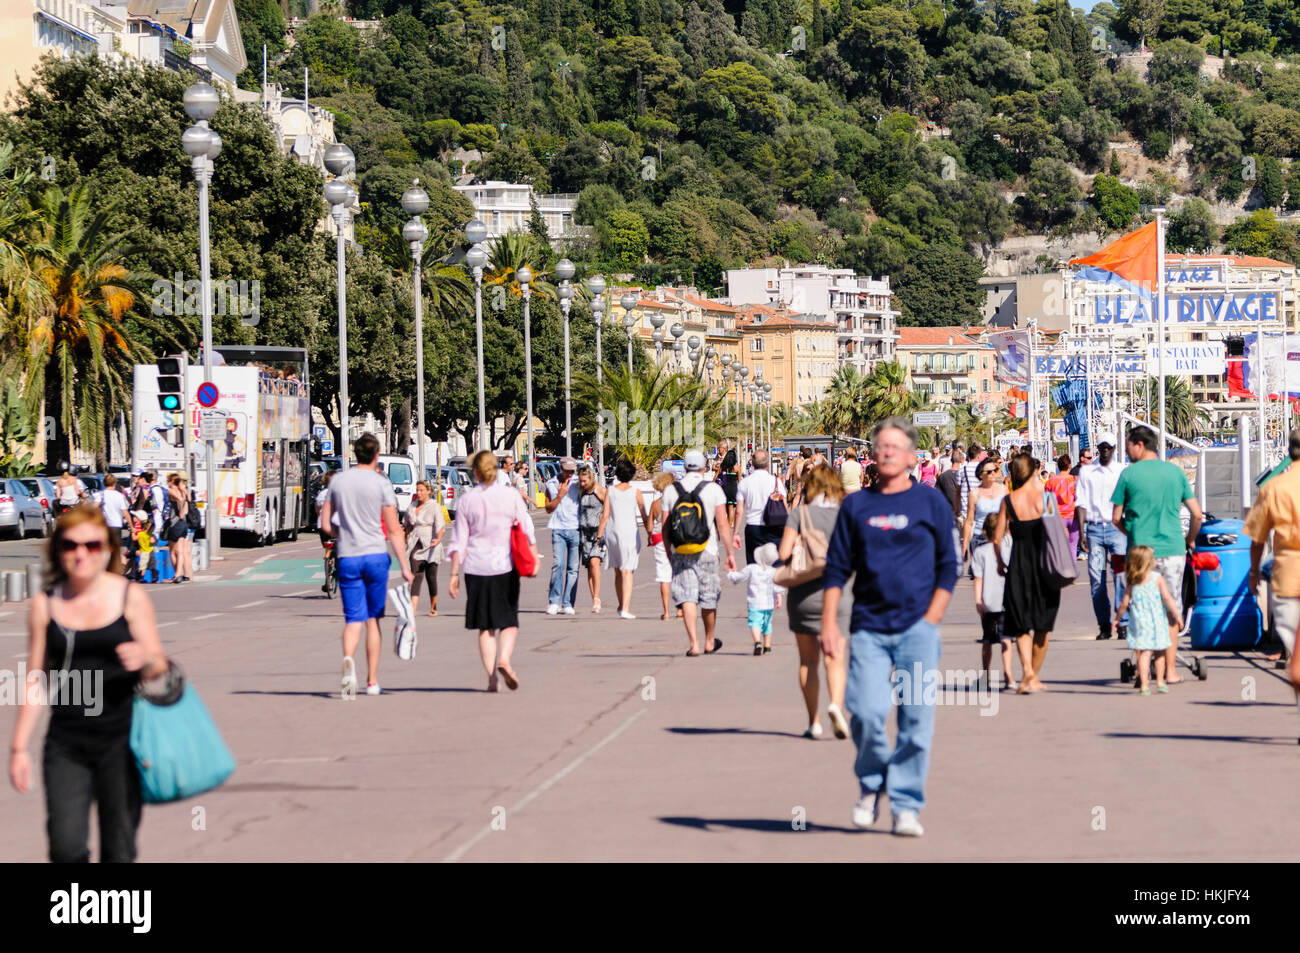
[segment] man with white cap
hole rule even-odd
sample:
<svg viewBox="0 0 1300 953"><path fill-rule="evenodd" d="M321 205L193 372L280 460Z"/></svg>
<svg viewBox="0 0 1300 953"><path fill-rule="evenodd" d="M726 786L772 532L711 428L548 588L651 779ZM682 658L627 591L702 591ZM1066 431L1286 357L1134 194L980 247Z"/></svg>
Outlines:
<svg viewBox="0 0 1300 953"><path fill-rule="evenodd" d="M675 603L681 610L690 645L687 655L693 657L701 655L696 623L697 610L702 613L705 627L705 654L714 653L722 647L722 641L714 638L717 605L720 592L719 545L725 553L725 564L728 571L736 571L736 562L732 552L725 494L717 483L704 480L706 462L703 452L692 450L684 455L685 477L664 489L662 508L665 518L664 542L672 568L670 590ZM696 546L682 547L680 538L674 542L673 534L676 516L674 509L679 499L686 501L698 500L697 517L707 524L708 540L701 550L691 552Z"/></svg>
<svg viewBox="0 0 1300 953"><path fill-rule="evenodd" d="M550 516L548 523L552 535L553 559L550 578L548 614L554 615L561 612L568 615L576 614L574 606L578 579L579 543L579 503L581 492L576 478L577 462L574 457L564 457L561 461L562 477L549 479L546 485L547 502L545 507Z"/></svg>
<svg viewBox="0 0 1300 953"><path fill-rule="evenodd" d="M1114 525L1112 519L1114 507L1111 500L1124 465L1114 458L1115 437L1108 433L1100 433L1097 444L1098 462L1084 464L1079 471L1076 490L1076 518L1081 524L1081 548L1086 553L1092 602L1099 629L1098 640L1110 639L1112 634L1110 605L1105 571L1110 568L1114 577L1116 606L1121 603L1123 592L1123 573L1113 571L1111 556L1126 554L1127 542L1124 536ZM1120 639L1126 636L1126 625L1120 624Z"/></svg>

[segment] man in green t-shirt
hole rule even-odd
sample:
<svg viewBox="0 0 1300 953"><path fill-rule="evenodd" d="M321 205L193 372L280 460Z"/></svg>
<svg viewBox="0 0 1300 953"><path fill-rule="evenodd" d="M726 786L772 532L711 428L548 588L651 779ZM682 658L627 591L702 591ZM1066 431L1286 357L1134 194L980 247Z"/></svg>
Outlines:
<svg viewBox="0 0 1300 953"><path fill-rule="evenodd" d="M1166 671L1170 673L1169 684L1183 680L1174 674L1179 631L1175 620L1182 614L1182 584L1187 550L1193 546L1203 518L1202 512L1182 467L1159 459L1157 451L1157 436L1151 428L1140 425L1132 428L1127 435L1126 448L1131 462L1122 472L1112 496L1114 525L1127 536L1127 548L1147 546L1153 549L1156 570L1164 579L1178 611L1178 616L1170 615L1170 646L1166 651ZM1187 533L1183 534L1180 511L1185 504L1192 516Z"/></svg>

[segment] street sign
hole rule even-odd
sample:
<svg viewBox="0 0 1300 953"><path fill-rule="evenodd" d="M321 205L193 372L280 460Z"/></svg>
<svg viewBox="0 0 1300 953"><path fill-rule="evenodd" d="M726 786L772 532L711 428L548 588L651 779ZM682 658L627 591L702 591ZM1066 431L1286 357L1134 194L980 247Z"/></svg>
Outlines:
<svg viewBox="0 0 1300 953"><path fill-rule="evenodd" d="M324 425L313 425L313 436L322 441L329 439L329 433L328 428Z"/></svg>
<svg viewBox="0 0 1300 953"><path fill-rule="evenodd" d="M913 424L916 426L925 426L938 427L950 425L952 421L950 413L946 411L933 411L931 412L917 412L913 414Z"/></svg>
<svg viewBox="0 0 1300 953"><path fill-rule="evenodd" d="M197 399L200 405L206 408L211 408L219 401L219 391L215 384L210 382L204 382L199 387L197 391Z"/></svg>
<svg viewBox="0 0 1300 953"><path fill-rule="evenodd" d="M333 455L334 449L332 439L321 439L321 452L323 456L328 456Z"/></svg>
<svg viewBox="0 0 1300 953"><path fill-rule="evenodd" d="M220 411L206 410L202 414L200 422L200 439L205 441L210 440L224 440L226 433L226 414Z"/></svg>

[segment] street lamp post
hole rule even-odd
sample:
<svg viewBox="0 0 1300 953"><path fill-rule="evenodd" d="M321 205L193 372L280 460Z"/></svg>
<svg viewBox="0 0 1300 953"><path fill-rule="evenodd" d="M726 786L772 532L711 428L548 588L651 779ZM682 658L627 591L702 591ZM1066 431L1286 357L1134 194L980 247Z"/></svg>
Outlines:
<svg viewBox="0 0 1300 953"><path fill-rule="evenodd" d="M356 199L356 190L345 180L355 167L355 156L346 145L335 143L326 149L323 159L327 170L335 177L324 185L325 198L332 208L336 227L337 304L339 332L339 384L341 463L343 470L350 467L350 425L347 350L345 233L351 214L350 209Z"/></svg>
<svg viewBox="0 0 1300 953"><path fill-rule="evenodd" d="M770 448L772 442L771 423L771 394L773 387L772 383L769 381L763 383L765 413L766 421L764 443L765 450Z"/></svg>
<svg viewBox="0 0 1300 953"><path fill-rule="evenodd" d="M220 97L216 90L206 83L195 83L186 89L183 98L185 111L195 122L182 134L182 146L191 158L191 168L199 189L200 269L204 383L212 383L212 307L210 283L209 188L214 169L214 160L220 154L222 142L218 134L209 127L208 121L214 117L220 104ZM205 439L206 493L204 522L209 562L220 558L220 528L216 490L215 441Z"/></svg>
<svg viewBox="0 0 1300 953"><path fill-rule="evenodd" d="M687 340L689 351L688 355L693 371L700 355L699 348L701 343L700 338L696 335L691 335ZM698 369L702 373L702 367Z"/></svg>
<svg viewBox="0 0 1300 953"><path fill-rule="evenodd" d="M592 298L591 304L595 334L596 362L596 375L598 386L603 384L602 334L605 303L603 298L606 288L606 283L602 276L594 275L588 278L587 286ZM603 403L598 401L597 451L600 480L603 484L605 478L604 473L603 451L605 439L605 425Z"/></svg>
<svg viewBox="0 0 1300 953"><path fill-rule="evenodd" d="M685 332L684 326L680 323L674 323L670 328L670 332L674 340L673 347L677 370L680 372L682 352L681 339Z"/></svg>
<svg viewBox="0 0 1300 953"><path fill-rule="evenodd" d="M572 456L571 386L570 337L570 312L573 290L570 281L576 272L574 264L565 257L556 263L555 274L560 283L557 290L563 318L564 350L565 427L566 456Z"/></svg>
<svg viewBox="0 0 1300 953"><path fill-rule="evenodd" d="M472 269L475 282L476 353L478 384L478 404L479 428L478 449L484 449L488 447L485 405L485 377L483 343L482 306L482 286L483 270L488 258L487 253L481 243L487 238L487 226L476 218L465 225L465 236L471 246L466 254L466 262Z"/></svg>
<svg viewBox="0 0 1300 953"><path fill-rule="evenodd" d="M629 382L633 373L633 352L632 329L636 320L632 312L635 308L638 300L636 294L628 293L621 296L620 303L624 311L622 323L627 335L627 352Z"/></svg>
<svg viewBox="0 0 1300 953"><path fill-rule="evenodd" d="M662 363L662 350L664 338L663 326L666 322L665 316L656 311L651 314L649 319L652 329L651 338L655 345L655 356L656 364Z"/></svg>
<svg viewBox="0 0 1300 953"><path fill-rule="evenodd" d="M723 354L720 360L722 368L721 374L723 387L724 399L724 414L728 419L730 416L730 395L732 371L731 367L733 359L728 355Z"/></svg>
<svg viewBox="0 0 1300 953"><path fill-rule="evenodd" d="M428 236L428 230L419 217L428 209L429 196L418 184L418 179L402 194L401 203L404 212L413 217L403 227L403 238L409 242L413 258L414 308L417 391L417 462L420 479L426 479L424 360L424 344L422 318L422 289L421 276L423 245Z"/></svg>
<svg viewBox="0 0 1300 953"><path fill-rule="evenodd" d="M737 383L738 399L740 402L742 422L747 409L745 402L747 394L746 389L746 379L751 372L750 368L742 364L737 370L740 378Z"/></svg>
<svg viewBox="0 0 1300 953"><path fill-rule="evenodd" d="M517 269L515 277L520 286L523 303L523 313L525 356L526 421L529 468L528 491L530 505L535 499L535 486L534 475L535 463L533 417L533 404L531 354L530 308L530 286L533 272L524 264Z"/></svg>

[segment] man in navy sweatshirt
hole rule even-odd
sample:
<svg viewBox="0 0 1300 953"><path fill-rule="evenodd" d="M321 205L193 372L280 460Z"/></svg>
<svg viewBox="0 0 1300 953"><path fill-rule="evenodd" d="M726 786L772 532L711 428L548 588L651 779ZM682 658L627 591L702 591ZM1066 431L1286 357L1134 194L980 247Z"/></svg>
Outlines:
<svg viewBox="0 0 1300 953"><path fill-rule="evenodd" d="M893 416L876 425L872 438L879 478L867 491L845 495L828 548L820 645L828 658L838 658L845 649L836 617L844 586L854 575L846 704L852 715L851 730L857 749L855 768L862 793L853 811L853 823L864 829L875 824L879 793L888 792L895 835L921 836L918 812L922 809L939 684L940 624L957 580L956 527L951 506L938 490L911 480L909 473L917 462L915 429L909 421ZM896 700L899 706L897 744L891 753L885 722Z"/></svg>

